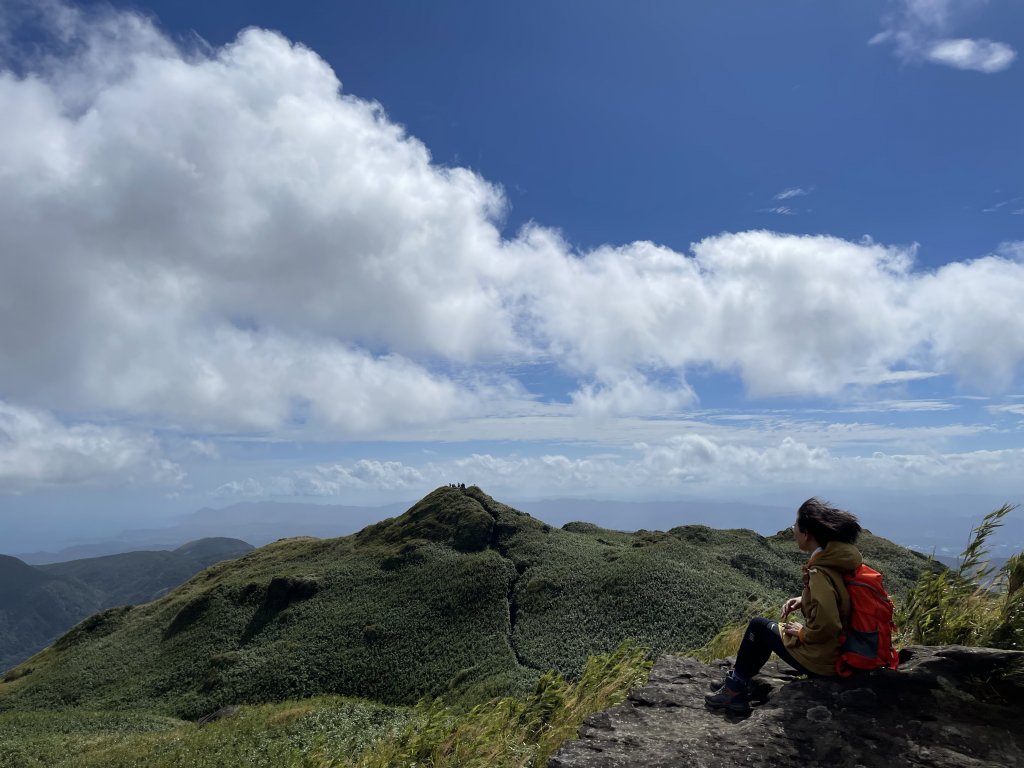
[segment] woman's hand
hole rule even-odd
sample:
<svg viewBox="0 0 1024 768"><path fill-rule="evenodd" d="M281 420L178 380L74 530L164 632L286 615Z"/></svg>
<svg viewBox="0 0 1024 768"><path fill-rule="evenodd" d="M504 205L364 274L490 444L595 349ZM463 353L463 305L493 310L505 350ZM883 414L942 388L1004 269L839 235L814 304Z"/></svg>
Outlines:
<svg viewBox="0 0 1024 768"><path fill-rule="evenodd" d="M782 617L784 619L791 613L802 607L802 597L794 597L787 600L784 604L782 610Z"/></svg>
<svg viewBox="0 0 1024 768"><path fill-rule="evenodd" d="M799 637L802 626L799 622L786 622L781 625L784 634L790 636Z"/></svg>

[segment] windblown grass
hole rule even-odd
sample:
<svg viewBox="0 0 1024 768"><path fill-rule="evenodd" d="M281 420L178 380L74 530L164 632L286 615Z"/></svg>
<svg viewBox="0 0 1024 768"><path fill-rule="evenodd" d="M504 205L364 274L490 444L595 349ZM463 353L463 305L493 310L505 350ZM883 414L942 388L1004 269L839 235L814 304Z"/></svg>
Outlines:
<svg viewBox="0 0 1024 768"><path fill-rule="evenodd" d="M897 620L903 628L903 639L909 642L930 645L958 644L1024 650L1024 552L1011 557L997 574L987 564L987 541L1002 524L1002 519L1015 509L1015 505L1006 504L986 515L979 527L972 529L970 541L960 557L960 565L956 570L934 567L923 572L913 590L909 594Z"/></svg>
<svg viewBox="0 0 1024 768"><path fill-rule="evenodd" d="M765 601L757 601L749 604L746 613L746 617L741 621L724 625L707 643L699 647L682 651L681 655L692 657L706 664L717 660L735 656L741 642L748 623L753 618L760 616L775 619L779 619L780 606L774 606Z"/></svg>
<svg viewBox="0 0 1024 768"><path fill-rule="evenodd" d="M590 657L579 680L571 683L555 672L548 672L540 678L533 693L526 698L505 698L480 705L461 715L445 707L439 700L419 708L397 739L381 741L353 760L327 758L320 768L385 768L422 765L438 768L542 768L565 739L573 737L585 717L621 701L629 689L644 682L651 667L644 650L624 641L614 652Z"/></svg>

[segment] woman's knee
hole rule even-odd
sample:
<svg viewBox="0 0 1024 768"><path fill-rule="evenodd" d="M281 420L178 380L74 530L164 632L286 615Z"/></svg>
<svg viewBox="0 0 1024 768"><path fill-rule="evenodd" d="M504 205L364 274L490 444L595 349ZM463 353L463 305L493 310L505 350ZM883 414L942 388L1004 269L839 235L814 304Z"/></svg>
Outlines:
<svg viewBox="0 0 1024 768"><path fill-rule="evenodd" d="M762 617L755 617L748 622L747 632L759 636L777 632L777 623L769 619Z"/></svg>

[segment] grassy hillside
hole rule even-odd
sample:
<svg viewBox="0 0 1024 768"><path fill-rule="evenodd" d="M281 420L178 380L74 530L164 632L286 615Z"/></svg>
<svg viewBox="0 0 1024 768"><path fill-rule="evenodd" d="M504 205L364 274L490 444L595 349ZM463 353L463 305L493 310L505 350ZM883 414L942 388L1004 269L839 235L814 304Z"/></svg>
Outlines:
<svg viewBox="0 0 1024 768"><path fill-rule="evenodd" d="M216 538L191 542L174 551L142 551L31 567L14 557L0 556L0 673L43 648L84 618L109 607L146 602L182 584L199 571L213 563L241 555L253 549L250 545L237 539Z"/></svg>
<svg viewBox="0 0 1024 768"><path fill-rule="evenodd" d="M119 605L136 604L148 601L169 589L184 583L202 568L175 553L167 551L140 551L39 566L35 566L45 572L89 584L103 595L104 608Z"/></svg>
<svg viewBox="0 0 1024 768"><path fill-rule="evenodd" d="M178 547L173 552L196 563L201 569L222 561L239 557L253 550L253 546L239 539L222 537L209 537L191 541Z"/></svg>
<svg viewBox="0 0 1024 768"><path fill-rule="evenodd" d="M585 716L620 702L629 690L646 681L651 665L642 650L625 643L613 653L590 658L580 679L571 683L555 673L543 674L529 695L492 700L469 710L448 707L439 700L425 701L415 707L397 707L342 697L319 697L273 704L235 707L215 722L200 724L142 712L48 711L0 712L0 765L4 768L253 768L388 768L426 766L437 768L542 768L564 739L574 736Z"/></svg>
<svg viewBox="0 0 1024 768"><path fill-rule="evenodd" d="M102 608L148 602L171 588L181 585L198 572L217 562L242 556L253 549L251 545L237 539L213 538L192 542L172 551L138 551L37 566L44 573L75 579L92 587L102 594Z"/></svg>
<svg viewBox="0 0 1024 768"><path fill-rule="evenodd" d="M43 572L13 557L0 555L0 673L22 660L32 651L44 646L82 618L102 608L102 595L96 590L78 581Z"/></svg>
<svg viewBox="0 0 1024 768"><path fill-rule="evenodd" d="M740 617L751 600L779 601L799 590L801 555L786 534L765 539L749 531L718 531L702 526L685 526L666 532L619 533L576 522L558 530L491 499L477 488L462 489L438 488L403 515L339 540L293 539L272 544L236 560L211 567L169 595L134 609L114 609L90 618L0 683L0 710L82 707L98 709L138 708L192 718L227 704L267 702L325 694L363 697L396 706L439 695L454 701L474 702L511 692L526 692L547 668L577 676L589 655L611 651L628 637L655 652L702 645L724 624ZM926 560L906 550L865 534L862 547L868 560L886 574L889 588L898 595L910 587Z"/></svg>

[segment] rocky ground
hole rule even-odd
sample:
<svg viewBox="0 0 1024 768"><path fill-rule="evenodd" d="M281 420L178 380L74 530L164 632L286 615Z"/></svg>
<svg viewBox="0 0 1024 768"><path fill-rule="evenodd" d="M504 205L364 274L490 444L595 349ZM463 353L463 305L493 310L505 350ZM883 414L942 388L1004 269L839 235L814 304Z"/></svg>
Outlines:
<svg viewBox="0 0 1024 768"><path fill-rule="evenodd" d="M749 715L735 716L705 708L703 695L721 682L728 667L726 660L708 666L691 659L668 656L657 661L646 686L632 692L624 703L586 718L576 741L567 742L549 763L551 768L676 768L724 768L733 766L861 768L908 766L936 768L1024 767L1024 652L973 648L913 646L903 651L903 662L899 671L879 671L846 679L801 679L788 673L786 664L772 660L755 681L755 703Z"/></svg>

